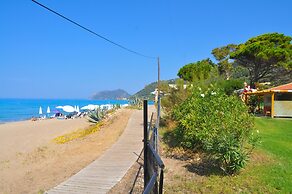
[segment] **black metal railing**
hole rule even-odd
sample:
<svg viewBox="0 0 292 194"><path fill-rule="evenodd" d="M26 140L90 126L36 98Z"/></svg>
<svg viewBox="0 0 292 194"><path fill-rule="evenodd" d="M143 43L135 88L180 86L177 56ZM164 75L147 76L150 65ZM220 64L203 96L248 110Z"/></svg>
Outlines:
<svg viewBox="0 0 292 194"><path fill-rule="evenodd" d="M144 170L144 192L142 193L147 194L151 193L158 194L156 193L162 194L163 190L164 172L164 164L158 152L157 144L158 140L158 134L159 120L157 121L156 122L155 126L152 126L153 118L153 112L149 123L148 122L148 101L144 100L143 104L144 114L144 166L143 164ZM157 111L157 116L161 115ZM159 111L160 110L158 107L158 111ZM160 103L158 103L159 107Z"/></svg>

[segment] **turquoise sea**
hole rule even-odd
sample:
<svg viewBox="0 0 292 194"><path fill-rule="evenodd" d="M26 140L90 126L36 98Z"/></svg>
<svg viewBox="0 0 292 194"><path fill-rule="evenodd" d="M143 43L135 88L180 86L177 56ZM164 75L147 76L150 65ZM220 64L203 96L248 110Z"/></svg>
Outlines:
<svg viewBox="0 0 292 194"><path fill-rule="evenodd" d="M55 111L59 110L61 113L60 109L56 109L57 106L63 106L68 105L73 106L79 106L80 108L89 104L99 105L106 104L128 104L128 100L93 100L75 99L77 100L69 99L0 99L0 123L25 120L29 119L33 117L39 117L39 108L42 107L43 114L46 114L47 108L49 105L51 112L48 116L53 115Z"/></svg>

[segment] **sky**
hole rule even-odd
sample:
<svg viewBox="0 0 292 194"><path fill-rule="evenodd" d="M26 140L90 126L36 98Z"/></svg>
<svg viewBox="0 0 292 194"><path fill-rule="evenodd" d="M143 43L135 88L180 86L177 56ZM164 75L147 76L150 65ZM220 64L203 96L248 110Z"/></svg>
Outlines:
<svg viewBox="0 0 292 194"><path fill-rule="evenodd" d="M154 59L145 58L128 52L97 37L48 11L29 0L0 0L0 98L22 98L85 99L102 90L123 89L133 94L152 82L157 81L157 62L156 57L160 56L161 72L161 80L176 78L179 68L189 63L208 58L213 59L211 53L212 49L232 43L237 44L243 43L252 37L266 33L277 32L292 36L292 0L286 0L203 0L159 0L147 0L142 1L130 0L37 0L41 3L103 36L136 52L155 57Z"/></svg>

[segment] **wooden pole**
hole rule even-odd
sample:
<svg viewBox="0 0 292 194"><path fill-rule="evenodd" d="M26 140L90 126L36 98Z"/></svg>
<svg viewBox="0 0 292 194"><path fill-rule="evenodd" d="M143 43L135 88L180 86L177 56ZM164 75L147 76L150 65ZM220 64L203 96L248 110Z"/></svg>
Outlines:
<svg viewBox="0 0 292 194"><path fill-rule="evenodd" d="M157 60L158 64L158 82L157 83L158 95L159 97L160 91L160 59L158 56Z"/></svg>
<svg viewBox="0 0 292 194"><path fill-rule="evenodd" d="M273 91L271 98L271 117L274 118L274 100L275 94Z"/></svg>
<svg viewBox="0 0 292 194"><path fill-rule="evenodd" d="M160 59L158 56L157 60L158 66L158 75L157 88L158 92L157 90L158 96L157 109L157 113L156 128L154 137L154 145L155 151L158 151L158 132L160 120L160 110L161 112L160 108L161 104L160 93Z"/></svg>
<svg viewBox="0 0 292 194"><path fill-rule="evenodd" d="M157 90L158 95L157 110L157 124L158 124L156 127L158 130L159 126L158 127L159 123L160 115L160 60L158 56L157 60L158 64L158 75L157 88L158 92Z"/></svg>

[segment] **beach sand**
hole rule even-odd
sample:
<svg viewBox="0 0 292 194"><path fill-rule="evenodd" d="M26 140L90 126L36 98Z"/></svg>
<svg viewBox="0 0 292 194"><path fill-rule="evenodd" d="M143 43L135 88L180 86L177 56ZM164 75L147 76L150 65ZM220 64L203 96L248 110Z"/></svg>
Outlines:
<svg viewBox="0 0 292 194"><path fill-rule="evenodd" d="M78 129L87 128L90 124L86 119L60 120L55 119L34 121L25 121L2 124L0 126L0 194L13 193L38 193L49 189L62 182L80 170L98 157L115 142L122 133L126 126L128 120L133 111L129 109L121 109L116 112L96 133L72 141L64 144L57 144L52 141L54 138Z"/></svg>

